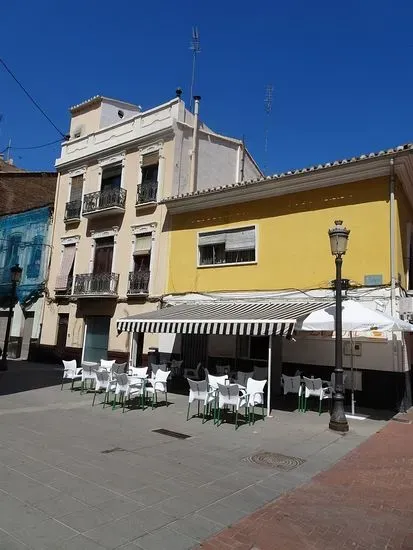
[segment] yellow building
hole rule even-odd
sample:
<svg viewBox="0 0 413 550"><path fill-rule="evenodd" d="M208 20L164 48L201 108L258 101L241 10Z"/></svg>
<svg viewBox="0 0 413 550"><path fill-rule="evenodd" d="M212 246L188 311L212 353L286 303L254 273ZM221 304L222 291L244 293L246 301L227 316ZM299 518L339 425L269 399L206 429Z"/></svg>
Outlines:
<svg viewBox="0 0 413 550"><path fill-rule="evenodd" d="M351 282L345 296L363 301L368 307L397 316L412 309L407 296L413 285L413 273L411 257L413 223L413 145L407 145L387 151L260 179L176 195L162 201L168 210L170 230L168 292L165 302L171 304L190 304L201 307L208 301L233 304L250 303L270 303L280 306L303 304L320 308L320 303L335 301L331 283L335 276L335 267L329 244L328 230L336 220L343 220L350 233L348 251L344 258L343 276ZM411 402L409 340L398 334L377 333L357 336L355 385L362 403L386 406L402 406ZM211 369L220 364L267 366L268 344L258 345L258 335L250 335L246 339L223 328L221 333L211 335L201 344L202 335L184 334L174 350L181 348L184 356L192 346L191 362L201 361ZM297 369L328 378L334 365L334 341L331 336L297 333L296 341L280 344L278 368L273 367L273 380L279 380L281 372L293 372ZM350 352L345 344L344 366L350 368ZM161 322L165 314L158 312L156 320ZM198 316L194 313L193 320L197 327ZM194 332L186 324L185 333Z"/></svg>

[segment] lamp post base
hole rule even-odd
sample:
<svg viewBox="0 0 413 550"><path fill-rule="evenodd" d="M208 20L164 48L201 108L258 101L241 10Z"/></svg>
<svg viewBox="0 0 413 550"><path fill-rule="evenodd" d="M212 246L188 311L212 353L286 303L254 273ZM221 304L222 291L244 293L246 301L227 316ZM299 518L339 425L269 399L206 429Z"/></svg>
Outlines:
<svg viewBox="0 0 413 550"><path fill-rule="evenodd" d="M343 420L335 420L331 419L329 423L329 429L330 429L337 432L346 433L349 431L349 425L345 417Z"/></svg>

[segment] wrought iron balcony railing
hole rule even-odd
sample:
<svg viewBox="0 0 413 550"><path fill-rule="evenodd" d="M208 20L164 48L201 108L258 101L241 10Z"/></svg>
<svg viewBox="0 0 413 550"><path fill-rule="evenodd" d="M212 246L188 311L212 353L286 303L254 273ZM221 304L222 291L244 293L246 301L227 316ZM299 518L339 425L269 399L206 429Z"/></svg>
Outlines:
<svg viewBox="0 0 413 550"><path fill-rule="evenodd" d="M66 203L64 221L77 220L81 219L80 218L81 208L82 205L81 200L77 200Z"/></svg>
<svg viewBox="0 0 413 550"><path fill-rule="evenodd" d="M152 182L144 182L138 186L137 193L137 204L143 204L157 201L158 181Z"/></svg>
<svg viewBox="0 0 413 550"><path fill-rule="evenodd" d="M149 281L150 275L150 270L140 270L142 271L132 272L129 273L128 288L128 295L148 294Z"/></svg>
<svg viewBox="0 0 413 550"><path fill-rule="evenodd" d="M79 296L116 296L118 287L119 274L115 273L103 273L95 274L80 274L75 276L74 290L72 294Z"/></svg>
<svg viewBox="0 0 413 550"><path fill-rule="evenodd" d="M102 210L113 209L120 210L124 210L126 198L126 189L120 188L115 188L86 194L83 200L83 215L87 215Z"/></svg>

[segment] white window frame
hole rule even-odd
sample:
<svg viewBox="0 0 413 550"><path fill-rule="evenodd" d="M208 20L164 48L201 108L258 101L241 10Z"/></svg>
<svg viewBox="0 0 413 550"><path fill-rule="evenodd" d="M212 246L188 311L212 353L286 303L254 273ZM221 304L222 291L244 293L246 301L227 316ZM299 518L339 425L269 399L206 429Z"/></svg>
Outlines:
<svg viewBox="0 0 413 550"><path fill-rule="evenodd" d="M201 269L206 268L208 269L213 268L221 268L231 266L237 266L254 265L258 264L259 245L258 230L258 224L249 224L251 225L232 227L222 228L204 231L197 231L197 268ZM255 261L235 262L215 264L200 264L200 250L199 239L200 235L206 235L210 233L228 232L236 230L246 230L249 229L254 229L255 235Z"/></svg>
<svg viewBox="0 0 413 550"><path fill-rule="evenodd" d="M114 270L115 262L117 254L117 240L119 232L119 227L115 226L111 230L101 231L92 231L91 234L92 241L91 244L91 253L89 261L89 274L93 273L95 255L96 241L97 240L102 238L113 237L114 241L113 248L112 264L111 269L111 273L116 273Z"/></svg>
<svg viewBox="0 0 413 550"><path fill-rule="evenodd" d="M98 161L99 168L98 173L98 191L102 190L101 189L103 172L104 168L114 168L117 166L121 166L121 173L120 188L125 190L124 183L124 178L126 154L125 152L120 153L120 154L113 156L100 159Z"/></svg>
<svg viewBox="0 0 413 550"><path fill-rule="evenodd" d="M139 165L137 183L137 188L139 188L142 183L142 175L143 157L148 154L158 152L158 171L157 190L156 203L159 203L163 196L164 186L165 160L164 153L164 145L163 142L161 142L139 149ZM137 203L137 195L135 201L137 206L141 206ZM142 207L143 206L148 203L143 203Z"/></svg>
<svg viewBox="0 0 413 550"><path fill-rule="evenodd" d="M59 265L59 270L60 270L62 262L64 251L65 246L75 245L75 254L73 266L73 277L71 293L73 296L76 273L76 269L78 253L78 248L80 239L80 235L75 235L77 236L61 238L60 260Z"/></svg>
<svg viewBox="0 0 413 550"><path fill-rule="evenodd" d="M82 195L81 200L83 205L84 190L85 186L86 174L86 167L84 167L68 172L69 181L68 188L68 192L67 199L66 203L70 202L71 193L72 179L73 178L77 176L83 175Z"/></svg>

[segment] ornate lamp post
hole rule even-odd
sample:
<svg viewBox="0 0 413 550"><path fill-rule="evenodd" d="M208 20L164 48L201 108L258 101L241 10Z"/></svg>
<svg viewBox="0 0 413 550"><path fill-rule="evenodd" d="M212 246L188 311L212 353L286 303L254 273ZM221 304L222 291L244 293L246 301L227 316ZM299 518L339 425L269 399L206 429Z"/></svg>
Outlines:
<svg viewBox="0 0 413 550"><path fill-rule="evenodd" d="M17 264L10 269L11 275L11 281L12 285L10 297L10 302L7 323L4 343L4 347L2 357L0 364L0 371L6 371L8 368L7 361L7 357L9 341L10 337L11 325L16 297L16 288L19 283L21 279L22 273L22 268Z"/></svg>
<svg viewBox="0 0 413 550"><path fill-rule="evenodd" d="M341 432L347 432L349 428L344 409L344 384L342 362L342 354L343 356L342 344L342 259L347 249L348 239L350 231L345 228L341 220L337 220L334 227L328 231L330 241L331 253L335 256L336 274L335 284L336 298L335 333L335 392L333 396L333 408L330 419L329 426L330 429Z"/></svg>

